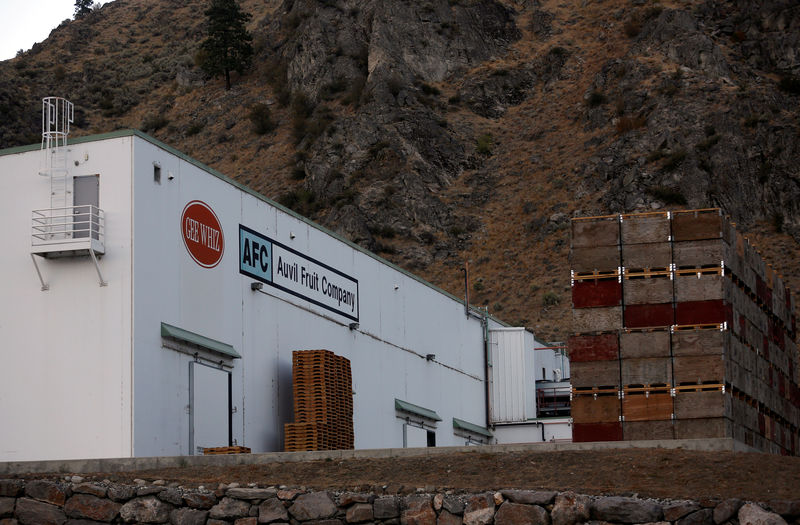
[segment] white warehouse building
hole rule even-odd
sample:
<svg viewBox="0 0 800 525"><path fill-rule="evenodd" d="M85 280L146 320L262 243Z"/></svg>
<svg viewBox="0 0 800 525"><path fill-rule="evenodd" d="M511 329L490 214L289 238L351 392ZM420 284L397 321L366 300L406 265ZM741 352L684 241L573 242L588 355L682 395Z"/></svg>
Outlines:
<svg viewBox="0 0 800 525"><path fill-rule="evenodd" d="M196 454L201 448L240 444L258 452L283 450L283 424L293 420L292 351L323 348L351 360L355 448L373 448L529 441L569 437L568 417L552 437L529 424L536 419L534 347L541 346L530 332L466 309L463 302L139 131L121 131L67 141L70 104L62 99L45 99L45 128L43 144L0 151L1 280L0 293L0 461L178 455ZM519 422L531 430L505 432Z"/></svg>

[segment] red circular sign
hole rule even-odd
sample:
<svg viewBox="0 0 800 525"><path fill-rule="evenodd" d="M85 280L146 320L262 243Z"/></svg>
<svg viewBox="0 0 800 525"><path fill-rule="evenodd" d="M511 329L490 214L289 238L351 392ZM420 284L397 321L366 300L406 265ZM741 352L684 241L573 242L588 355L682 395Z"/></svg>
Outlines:
<svg viewBox="0 0 800 525"><path fill-rule="evenodd" d="M224 235L219 220L211 208L205 203L197 199L188 203L184 208L181 219L181 229L184 245L195 262L206 268L214 268L220 261L224 252Z"/></svg>

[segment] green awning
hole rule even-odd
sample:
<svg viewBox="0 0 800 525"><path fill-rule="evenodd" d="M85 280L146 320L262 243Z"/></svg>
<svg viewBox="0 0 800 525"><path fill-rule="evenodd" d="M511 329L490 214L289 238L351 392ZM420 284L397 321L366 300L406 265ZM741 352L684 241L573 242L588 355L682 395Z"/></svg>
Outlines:
<svg viewBox="0 0 800 525"><path fill-rule="evenodd" d="M441 421L441 417L434 411L395 398L395 408L396 410L408 413L434 421Z"/></svg>
<svg viewBox="0 0 800 525"><path fill-rule="evenodd" d="M230 358L238 359L242 356L230 345L192 332L161 322L161 336L171 338L181 342L189 344Z"/></svg>
<svg viewBox="0 0 800 525"><path fill-rule="evenodd" d="M467 432L484 436L488 438L492 438L492 433L488 429L453 417L453 428Z"/></svg>

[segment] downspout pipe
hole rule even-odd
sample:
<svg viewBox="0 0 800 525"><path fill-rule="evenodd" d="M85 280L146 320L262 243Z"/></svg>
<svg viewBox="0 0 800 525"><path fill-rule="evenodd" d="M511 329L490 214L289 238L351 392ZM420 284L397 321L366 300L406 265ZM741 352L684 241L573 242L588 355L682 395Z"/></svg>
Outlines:
<svg viewBox="0 0 800 525"><path fill-rule="evenodd" d="M464 274L465 300L464 299L465 310L465 314L468 318L471 317L478 319L481 323L483 335L484 362L485 376L485 412L486 428L491 428L491 378L490 374L491 362L489 351L488 318L488 306L480 310L480 315L473 312L469 302L469 265L467 261L461 270Z"/></svg>
<svg viewBox="0 0 800 525"><path fill-rule="evenodd" d="M489 351L488 322L488 305L481 320L483 329L484 349L485 375L485 411L486 427L487 429L491 428L491 390L490 373L491 363Z"/></svg>
<svg viewBox="0 0 800 525"><path fill-rule="evenodd" d="M465 316L470 317L469 287L469 265L467 260L464 267L460 270L464 273L464 281L465 297L464 301L465 311Z"/></svg>

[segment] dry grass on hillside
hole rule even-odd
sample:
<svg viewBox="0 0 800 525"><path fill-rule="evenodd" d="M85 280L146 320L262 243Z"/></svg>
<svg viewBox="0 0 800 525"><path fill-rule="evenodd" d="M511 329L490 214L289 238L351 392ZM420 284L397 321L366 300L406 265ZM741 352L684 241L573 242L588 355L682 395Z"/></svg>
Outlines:
<svg viewBox="0 0 800 525"><path fill-rule="evenodd" d="M628 0L519 2L503 0L514 12L523 37L505 54L476 67L471 73L514 69L534 62L558 47L568 58L555 79L535 84L533 95L495 119L480 117L463 106L450 105L445 116L451 129L463 136L492 136L491 152L480 167L463 171L440 196L457 206L457 215L478 218L484 227L471 234L464 250L422 268L409 269L460 298L464 294L461 266L471 262L471 300L511 324L528 326L543 340L563 340L571 333L568 218L574 213L589 215L607 212L597 193L583 190L580 168L618 135L613 116L601 127L589 130L586 124L587 95L597 74L609 60L625 57L634 42L635 21L650 5L638 6ZM290 110L277 104L272 83L274 64L258 62L247 75L236 79L232 91L225 91L220 78L198 86L185 86L164 76L165 63L190 65L202 34L202 0L192 0L179 5L158 0L107 3L100 20L90 26L78 22L56 32L31 66L51 73L59 59L64 59L62 75L83 76L89 96L102 96L93 90L93 78L106 78L116 102L128 89L142 99L122 114L114 115L113 108L88 115L86 125L78 135L129 127L141 129L275 200L303 183L293 178L296 152ZM798 291L800 270L797 242L776 230L776 224L762 224L751 234L767 259ZM280 0L242 0L241 5L251 13L256 46L267 46L263 28L279 15ZM275 131L262 135L255 134L248 116L253 105L267 102ZM656 51L636 58L660 71L672 71L676 66ZM402 251L381 254L401 265L407 260L401 249L416 248L409 239L392 239L391 244ZM77 51L70 51L78 40L71 31L88 27L94 32ZM662 0L662 7L692 9L700 0ZM437 85L445 98L457 92L461 78ZM329 104L338 115L352 114L353 109L337 100ZM538 32L541 11L552 16L549 31ZM114 69L119 58L135 57L127 71ZM471 197L476 192L486 192L488 198L475 205ZM437 232L436 239L452 239L453 232ZM657 80L656 76L644 80L643 87Z"/></svg>

